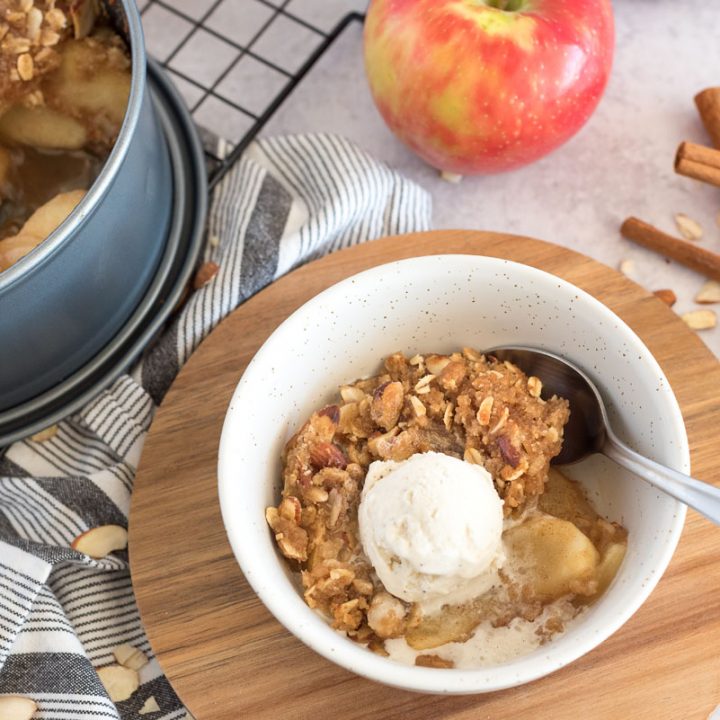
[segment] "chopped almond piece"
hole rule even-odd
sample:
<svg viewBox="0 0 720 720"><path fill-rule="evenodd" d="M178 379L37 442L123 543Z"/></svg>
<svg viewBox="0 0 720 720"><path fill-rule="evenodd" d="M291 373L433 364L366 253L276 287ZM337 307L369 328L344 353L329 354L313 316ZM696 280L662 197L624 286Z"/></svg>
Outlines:
<svg viewBox="0 0 720 720"><path fill-rule="evenodd" d="M37 709L37 705L33 700L20 696L9 695L0 697L0 717L3 720L30 720Z"/></svg>
<svg viewBox="0 0 720 720"><path fill-rule="evenodd" d="M654 291L654 295L663 302L670 307L671 307L676 303L677 299L676 295L673 290L669 289L661 289Z"/></svg>
<svg viewBox="0 0 720 720"><path fill-rule="evenodd" d="M113 654L119 664L127 668L138 671L148 663L148 659L142 651L126 643L117 647L113 650Z"/></svg>
<svg viewBox="0 0 720 720"><path fill-rule="evenodd" d="M137 671L118 665L111 665L97 669L98 675L110 698L115 703L127 700L139 688L139 677Z"/></svg>
<svg viewBox="0 0 720 720"><path fill-rule="evenodd" d="M58 425L52 425L32 435L30 439L34 442L43 442L53 437L58 431Z"/></svg>
<svg viewBox="0 0 720 720"><path fill-rule="evenodd" d="M154 696L149 696L145 702L138 712L139 715L143 715L156 712L160 712L161 709L156 700Z"/></svg>

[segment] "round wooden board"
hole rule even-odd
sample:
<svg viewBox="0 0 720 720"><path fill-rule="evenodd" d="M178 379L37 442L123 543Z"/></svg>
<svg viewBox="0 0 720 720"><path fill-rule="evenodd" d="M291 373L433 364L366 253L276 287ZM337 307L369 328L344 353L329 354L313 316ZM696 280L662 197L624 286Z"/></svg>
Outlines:
<svg viewBox="0 0 720 720"><path fill-rule="evenodd" d="M158 412L147 439L132 499L130 530L130 552L133 583L148 637L169 680L197 720L274 719L288 715L298 719L359 718L464 719L526 717L561 719L705 719L720 701L720 594L717 580L720 531L691 511L678 550L659 586L635 616L603 645L566 668L528 686L487 695L452 697L416 695L369 682L329 663L301 644L270 615L244 580L228 545L221 519L216 490L217 449L226 407L245 366L275 327L295 309L328 286L352 274L387 261L426 254L469 253L513 259L553 273L592 293L626 321L645 342L667 373L681 406L689 435L694 474L705 481L720 484L720 365L694 333L664 304L618 273L588 258L554 245L516 236L466 231L442 231L391 238L360 245L317 260L279 280L232 313L201 345L179 375Z"/></svg>

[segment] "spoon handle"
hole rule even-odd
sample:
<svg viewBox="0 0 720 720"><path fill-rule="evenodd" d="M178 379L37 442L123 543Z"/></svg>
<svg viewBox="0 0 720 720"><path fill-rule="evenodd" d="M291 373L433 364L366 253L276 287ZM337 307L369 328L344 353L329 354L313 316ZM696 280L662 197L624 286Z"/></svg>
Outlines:
<svg viewBox="0 0 720 720"><path fill-rule="evenodd" d="M692 508L716 524L720 525L720 489L653 461L639 454L608 434L602 453L618 464L661 490Z"/></svg>

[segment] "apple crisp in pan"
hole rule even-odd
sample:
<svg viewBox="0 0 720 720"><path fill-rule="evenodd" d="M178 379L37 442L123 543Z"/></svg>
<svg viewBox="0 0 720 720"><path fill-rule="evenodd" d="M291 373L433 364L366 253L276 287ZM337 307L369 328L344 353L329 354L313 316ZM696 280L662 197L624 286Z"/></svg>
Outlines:
<svg viewBox="0 0 720 720"><path fill-rule="evenodd" d="M92 0L0 0L0 207L0 272L8 268L42 242L74 209L97 176L117 137L124 118L131 85L131 61L125 42L115 31L102 11L102 3Z"/></svg>

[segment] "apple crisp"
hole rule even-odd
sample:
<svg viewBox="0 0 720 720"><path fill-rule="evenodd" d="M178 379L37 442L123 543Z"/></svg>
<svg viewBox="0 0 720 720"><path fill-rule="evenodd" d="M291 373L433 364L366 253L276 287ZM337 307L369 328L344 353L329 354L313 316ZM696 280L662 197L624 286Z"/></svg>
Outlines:
<svg viewBox="0 0 720 720"><path fill-rule="evenodd" d="M131 59L124 39L112 28L104 4L91 0L0 0L0 272L5 270L43 241L67 216L74 206L68 199L72 194L89 188L114 145L124 118L131 85ZM44 223L30 222L33 213L42 213Z"/></svg>
<svg viewBox="0 0 720 720"><path fill-rule="evenodd" d="M378 653L387 654L386 642L400 637L417 651L468 640L483 622L499 628L518 618L537 622L536 631L540 642L549 639L609 584L624 554L624 530L598 517L577 486L550 468L550 460L559 453L570 408L566 400L554 396L543 399L541 380L527 376L513 364L467 349L448 355L389 355L379 374L341 387L338 402L317 410L285 446L283 457L283 487L280 505L266 509L266 517L282 554L300 569L305 602L331 620L332 626ZM478 598L431 612L420 603L403 601L389 593L377 576L360 542L358 510L368 467L375 461L404 461L419 453L441 453L484 468L492 478L505 518L503 540L513 558L515 573L500 569L498 584ZM453 660L435 654L417 657L417 664L434 667L452 667Z"/></svg>

